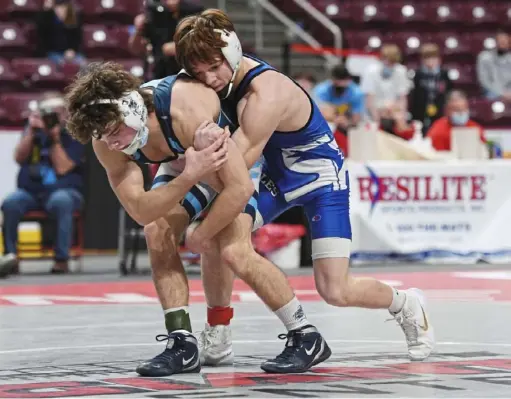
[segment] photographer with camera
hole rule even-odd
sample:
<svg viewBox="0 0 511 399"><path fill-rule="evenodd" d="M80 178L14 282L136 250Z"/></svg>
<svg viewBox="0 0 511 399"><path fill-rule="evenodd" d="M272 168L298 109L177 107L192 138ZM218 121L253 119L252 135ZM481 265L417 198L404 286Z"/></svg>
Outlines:
<svg viewBox="0 0 511 399"><path fill-rule="evenodd" d="M31 112L25 129L15 151L15 160L20 166L17 182L17 190L5 198L1 208L4 221L3 225L4 255L0 259L0 278L19 271L17 254L17 229L23 215L32 210L44 210L56 221L55 262L51 273L67 273L69 253L72 239L73 212L80 209L83 204L83 168L84 146L71 138L64 126L64 101L60 94L47 93L39 104L38 109Z"/></svg>
<svg viewBox="0 0 511 399"><path fill-rule="evenodd" d="M180 69L175 59L175 45L173 41L173 37L178 23L182 18L202 12L204 8L190 1L182 0L146 0L145 14L140 14L134 19L135 32L131 37L129 43L130 49L135 55L145 56L148 48L151 56L154 60L153 75L150 79L158 79L178 73Z"/></svg>

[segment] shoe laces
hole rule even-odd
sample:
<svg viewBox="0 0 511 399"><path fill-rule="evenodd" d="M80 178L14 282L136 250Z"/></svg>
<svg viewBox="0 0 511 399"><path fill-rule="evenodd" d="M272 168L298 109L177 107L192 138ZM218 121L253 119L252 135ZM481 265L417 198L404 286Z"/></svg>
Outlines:
<svg viewBox="0 0 511 399"><path fill-rule="evenodd" d="M290 331L286 334L281 334L277 337L282 340L287 339L285 347L281 354L277 355L276 359L283 360L291 360L300 348L303 340L303 335L298 331Z"/></svg>
<svg viewBox="0 0 511 399"><path fill-rule="evenodd" d="M413 313L404 309L397 314L391 319L385 320L387 321L395 320L399 324L405 335L408 345L418 345L418 338L419 324L417 320L413 317Z"/></svg>
<svg viewBox="0 0 511 399"><path fill-rule="evenodd" d="M155 337L156 341L159 342L168 341L166 349L160 354L155 357L154 360L161 360L166 362L170 362L179 354L184 350L185 336L169 333L171 334L160 334ZM169 342L172 341L172 344Z"/></svg>
<svg viewBox="0 0 511 399"><path fill-rule="evenodd" d="M204 330L200 332L200 339L204 345L206 347L210 345L213 345L220 341L219 337L222 335L223 330L219 327L206 325L205 329ZM221 340L222 342L225 340Z"/></svg>

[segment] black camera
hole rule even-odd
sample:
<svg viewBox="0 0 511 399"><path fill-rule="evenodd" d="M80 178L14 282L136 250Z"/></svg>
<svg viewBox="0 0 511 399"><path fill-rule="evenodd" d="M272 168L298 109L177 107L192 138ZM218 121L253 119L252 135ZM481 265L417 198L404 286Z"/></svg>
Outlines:
<svg viewBox="0 0 511 399"><path fill-rule="evenodd" d="M60 123L60 121L58 113L53 111L47 110L41 110L41 117L46 129L51 129L56 126Z"/></svg>

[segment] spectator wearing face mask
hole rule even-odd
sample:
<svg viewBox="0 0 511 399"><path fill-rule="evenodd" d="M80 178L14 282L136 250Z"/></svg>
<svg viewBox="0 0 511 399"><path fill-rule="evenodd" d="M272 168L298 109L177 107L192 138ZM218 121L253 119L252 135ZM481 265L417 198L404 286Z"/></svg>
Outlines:
<svg viewBox="0 0 511 399"><path fill-rule="evenodd" d="M445 116L435 121L427 133L427 137L430 137L433 147L439 151L451 151L451 131L453 127L475 127L479 129L482 143L486 142L482 126L470 119L470 115L468 101L466 94L461 91L456 90L449 93L446 100Z"/></svg>
<svg viewBox="0 0 511 399"><path fill-rule="evenodd" d="M404 111L408 110L407 103L407 97L412 85L407 74L407 68L401 64L401 53L398 47L393 44L388 44L383 46L380 54L381 62L369 66L366 71L361 80L361 87L362 91L365 95L365 102L370 118L379 124L380 118L379 108L392 106L392 108L397 107Z"/></svg>
<svg viewBox="0 0 511 399"><path fill-rule="evenodd" d="M496 48L492 50L485 50L480 53L477 60L477 74L479 83L483 90L486 97L490 99L496 99L500 98L507 101L511 101L511 62L510 39L508 34L502 30L496 33Z"/></svg>
<svg viewBox="0 0 511 399"><path fill-rule="evenodd" d="M410 109L413 119L422 122L423 126L423 133L427 132L432 123L443 115L445 103L446 95L452 88L452 82L448 75L448 71L441 66L440 52L439 47L435 44L426 43L421 47L421 65L415 72L413 89L410 95L411 104Z"/></svg>
<svg viewBox="0 0 511 399"><path fill-rule="evenodd" d="M346 141L349 128L358 124L365 112L364 96L360 88L353 80L351 75L344 65L336 65L331 72L331 79L325 81L318 84L313 91L313 97L317 103L323 115L330 125L335 133L337 142L342 149L346 152L347 148Z"/></svg>

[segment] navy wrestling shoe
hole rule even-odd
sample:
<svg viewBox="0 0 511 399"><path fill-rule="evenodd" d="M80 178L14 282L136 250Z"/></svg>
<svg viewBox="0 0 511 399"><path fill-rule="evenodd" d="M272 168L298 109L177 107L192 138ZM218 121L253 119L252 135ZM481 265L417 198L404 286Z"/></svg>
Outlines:
<svg viewBox="0 0 511 399"><path fill-rule="evenodd" d="M187 334L179 332L173 332L167 335L163 334L156 337L157 342L168 340L166 349L160 354L150 360L142 362L137 368L136 371L139 375L147 377L161 377L179 373L186 373L199 372L201 368L200 363L200 359L197 339L191 333Z"/></svg>
<svg viewBox="0 0 511 399"><path fill-rule="evenodd" d="M331 355L331 351L324 339L315 327L311 325L307 325L297 330L290 331L286 334L278 335L279 339L287 339L286 345L284 351L275 358L265 362L260 366L265 372L272 373L302 373L308 371L311 367L328 359Z"/></svg>

